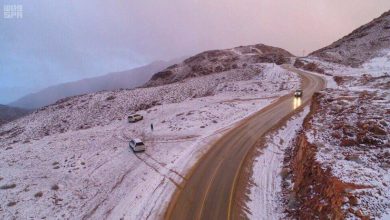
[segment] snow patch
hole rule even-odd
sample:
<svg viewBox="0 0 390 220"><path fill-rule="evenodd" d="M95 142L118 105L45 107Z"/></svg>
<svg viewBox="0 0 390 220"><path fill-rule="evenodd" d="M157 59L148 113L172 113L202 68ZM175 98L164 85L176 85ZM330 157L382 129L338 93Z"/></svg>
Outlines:
<svg viewBox="0 0 390 220"><path fill-rule="evenodd" d="M362 65L363 70L366 71L372 75L372 76L377 77L382 75L385 73L390 74L390 49L387 49L380 52L380 55L366 62Z"/></svg>

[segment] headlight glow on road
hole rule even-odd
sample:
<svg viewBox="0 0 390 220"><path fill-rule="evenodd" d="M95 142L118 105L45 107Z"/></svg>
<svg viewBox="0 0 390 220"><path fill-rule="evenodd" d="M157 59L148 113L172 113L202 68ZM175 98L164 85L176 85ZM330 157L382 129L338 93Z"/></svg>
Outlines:
<svg viewBox="0 0 390 220"><path fill-rule="evenodd" d="M298 108L300 105L301 107L302 101L300 97L294 97L293 104L293 108L294 110Z"/></svg>

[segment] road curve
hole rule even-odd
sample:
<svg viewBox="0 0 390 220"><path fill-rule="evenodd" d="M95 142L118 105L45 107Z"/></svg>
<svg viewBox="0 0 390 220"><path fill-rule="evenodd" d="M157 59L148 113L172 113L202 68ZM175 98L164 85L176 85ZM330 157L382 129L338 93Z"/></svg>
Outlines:
<svg viewBox="0 0 390 220"><path fill-rule="evenodd" d="M164 216L165 219L181 220L202 219L232 219L236 216L232 208L234 204L233 198L235 193L235 186L243 163L249 151L255 144L265 133L293 115L298 110L292 94L289 94L280 98L275 102L246 119L218 140L210 149L196 164L186 176L186 180L180 189L178 188L175 193ZM314 92L321 90L325 87L325 81L320 77L294 68L285 64L284 68L297 73L301 76L304 94L302 98L300 108L309 103Z"/></svg>

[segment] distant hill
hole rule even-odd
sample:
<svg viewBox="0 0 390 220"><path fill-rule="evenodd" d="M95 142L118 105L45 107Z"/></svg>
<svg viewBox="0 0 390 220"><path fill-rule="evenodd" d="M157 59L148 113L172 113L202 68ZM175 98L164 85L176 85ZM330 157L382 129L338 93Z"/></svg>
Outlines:
<svg viewBox="0 0 390 220"><path fill-rule="evenodd" d="M290 61L289 58L295 56L283 49L262 44L256 44L258 45L242 46L230 49L220 50L213 50L204 52L189 58L178 64L173 65L162 71L155 74L152 78L145 86L157 86L177 82L189 78L222 72L235 69L245 68L247 65L257 63L273 63L282 64Z"/></svg>
<svg viewBox="0 0 390 220"><path fill-rule="evenodd" d="M5 105L1 105L0 103L0 125L11 121L21 117L30 113L31 111L32 110L28 110L19 108L11 107Z"/></svg>
<svg viewBox="0 0 390 220"><path fill-rule="evenodd" d="M326 47L311 53L310 56L314 56L326 61L337 63L354 67L357 67L366 61L377 56L381 56L382 49L390 49L390 11L387 11L379 17L353 31L353 32L339 40Z"/></svg>
<svg viewBox="0 0 390 220"><path fill-rule="evenodd" d="M154 62L148 65L130 70L127 71L110 73L102 76L61 84L49 87L38 92L27 95L14 102L13 102L8 105L22 108L33 109L39 108L54 103L58 100L68 97L78 95L90 93L107 90L126 89L134 88L142 85L150 79L153 74L169 66L178 61L178 60L168 62L162 61Z"/></svg>

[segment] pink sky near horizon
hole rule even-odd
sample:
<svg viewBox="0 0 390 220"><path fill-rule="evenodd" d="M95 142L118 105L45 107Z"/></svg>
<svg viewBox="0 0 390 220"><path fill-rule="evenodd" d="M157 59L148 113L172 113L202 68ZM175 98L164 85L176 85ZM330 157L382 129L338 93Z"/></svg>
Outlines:
<svg viewBox="0 0 390 220"><path fill-rule="evenodd" d="M261 43L284 48L297 55L302 55L303 49L308 53L328 45L362 25L379 16L384 12L390 9L390 0L376 0L372 1L360 0L290 0L286 1L278 0L194 0L191 9L186 8L187 4L172 0L177 4L165 6L165 12L175 11L177 15L167 16L169 23L175 24L170 33L178 33L173 45L181 39L187 39L178 48L189 48L190 40L196 45L190 45L199 51L217 48L227 48L242 45ZM152 21L158 17L164 17L164 12L157 9L154 15L147 15L154 26L160 26ZM159 28L160 32L165 28Z"/></svg>

